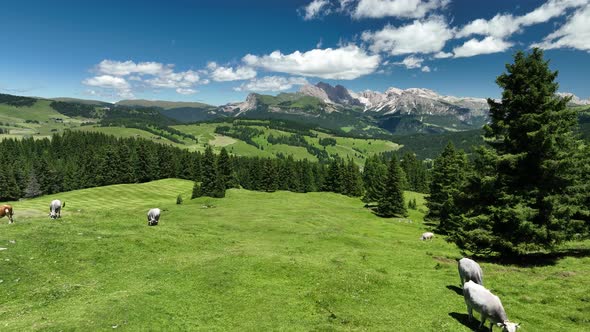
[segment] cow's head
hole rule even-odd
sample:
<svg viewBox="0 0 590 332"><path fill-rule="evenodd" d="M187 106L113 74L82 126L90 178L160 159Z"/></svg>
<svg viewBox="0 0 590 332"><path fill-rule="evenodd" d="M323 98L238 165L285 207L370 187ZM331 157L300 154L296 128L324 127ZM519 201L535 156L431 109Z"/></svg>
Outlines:
<svg viewBox="0 0 590 332"><path fill-rule="evenodd" d="M498 326L502 328L502 332L516 332L520 326L520 325L521 324L512 322L506 321L505 321L501 323L497 323L497 327Z"/></svg>
<svg viewBox="0 0 590 332"><path fill-rule="evenodd" d="M153 226L158 225L158 221L154 219L152 219L148 221L148 225L151 226Z"/></svg>
<svg viewBox="0 0 590 332"><path fill-rule="evenodd" d="M52 219L56 219L57 217L57 213L56 213L53 211L51 211L49 215L50 218Z"/></svg>

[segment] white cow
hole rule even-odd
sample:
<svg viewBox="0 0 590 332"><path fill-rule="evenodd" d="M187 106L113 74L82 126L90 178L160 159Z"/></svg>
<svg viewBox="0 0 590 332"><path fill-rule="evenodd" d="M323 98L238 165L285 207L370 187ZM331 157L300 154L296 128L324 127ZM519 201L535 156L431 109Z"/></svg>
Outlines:
<svg viewBox="0 0 590 332"><path fill-rule="evenodd" d="M480 285L483 285L483 271L478 263L468 258L462 258L458 263L458 268L460 279L461 287L466 282L470 280Z"/></svg>
<svg viewBox="0 0 590 332"><path fill-rule="evenodd" d="M148 226L158 225L159 220L161 211L159 208L153 208L149 210L147 216L148 222Z"/></svg>
<svg viewBox="0 0 590 332"><path fill-rule="evenodd" d="M471 321L473 317L472 310L475 310L481 314L481 320L480 329L483 327L486 319L490 319L490 332L491 332L494 324L502 328L502 332L516 332L520 325L509 321L501 302L500 299L484 287L470 280L464 284L463 290L464 298L469 316L469 320Z"/></svg>
<svg viewBox="0 0 590 332"><path fill-rule="evenodd" d="M56 199L52 201L50 205L50 215L49 213L50 218L55 219L60 218L61 216L61 209L66 206L64 201L63 206L61 201L57 199Z"/></svg>
<svg viewBox="0 0 590 332"><path fill-rule="evenodd" d="M422 234L421 239L422 240L430 240L434 237L434 233L430 232L426 232Z"/></svg>

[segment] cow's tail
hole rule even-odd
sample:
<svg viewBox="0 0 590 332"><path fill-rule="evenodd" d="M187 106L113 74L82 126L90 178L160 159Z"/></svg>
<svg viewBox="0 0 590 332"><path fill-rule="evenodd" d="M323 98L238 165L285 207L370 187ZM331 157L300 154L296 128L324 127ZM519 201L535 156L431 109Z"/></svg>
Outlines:
<svg viewBox="0 0 590 332"><path fill-rule="evenodd" d="M66 207L65 206L65 200L62 204L62 208Z"/></svg>

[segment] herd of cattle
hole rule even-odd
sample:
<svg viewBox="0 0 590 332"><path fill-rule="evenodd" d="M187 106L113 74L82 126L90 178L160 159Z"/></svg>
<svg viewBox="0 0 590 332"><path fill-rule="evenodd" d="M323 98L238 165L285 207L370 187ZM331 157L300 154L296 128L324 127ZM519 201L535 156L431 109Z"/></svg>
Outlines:
<svg viewBox="0 0 590 332"><path fill-rule="evenodd" d="M478 263L468 258L462 258L458 263L460 282L463 289L463 294L467 309L470 322L473 318L472 310L474 310L480 313L481 317L480 329L483 327L486 320L490 319L490 330L491 332L494 324L502 328L502 332L514 332L519 328L520 324L514 323L509 321L500 299L483 286L483 271ZM430 240L434 238L434 233L430 232L426 232L421 235L421 240Z"/></svg>
<svg viewBox="0 0 590 332"><path fill-rule="evenodd" d="M477 311L481 316L480 330L484 325L485 321L489 319L490 323L490 332L495 324L502 328L502 332L514 332L519 328L520 324L509 321L500 299L483 286L483 271L478 263L468 258L462 258L458 263L460 282L463 288L463 293L469 317L469 321L473 319L473 310ZM49 218L56 219L61 217L61 209L65 207L65 202L55 199L50 204L50 209ZM158 225L161 212L160 208L151 208L147 214L148 226ZM2 205L0 208L0 218L5 216L9 218L9 223L13 223L13 209L11 205ZM426 232L421 235L421 240L430 240L434 238L433 232Z"/></svg>
<svg viewBox="0 0 590 332"><path fill-rule="evenodd" d="M50 202L50 210L49 217L53 219L61 218L61 209L65 207L65 202L62 203L60 200L56 199ZM147 218L148 222L148 226L153 226L158 225L159 220L161 212L160 208L153 208L148 211ZM10 224L14 223L14 214L12 205L0 205L0 218L7 217Z"/></svg>

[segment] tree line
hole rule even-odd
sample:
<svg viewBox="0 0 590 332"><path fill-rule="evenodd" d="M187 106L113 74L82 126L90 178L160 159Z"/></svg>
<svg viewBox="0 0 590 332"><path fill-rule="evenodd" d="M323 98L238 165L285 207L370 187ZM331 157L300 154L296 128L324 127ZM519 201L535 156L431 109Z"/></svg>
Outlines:
<svg viewBox="0 0 590 332"><path fill-rule="evenodd" d="M195 181L194 197L202 196L223 197L226 189L239 187L251 190L266 191L286 190L296 192L328 191L358 197L365 195L370 179L365 178L353 160L334 159L327 164L305 160L294 160L291 155L281 159L232 156L223 148L217 156L209 145L204 153L194 152L137 138L120 138L100 133L73 131L53 135L51 139L6 139L0 142L0 155L6 156L0 160L0 200L14 200L79 189L123 183L139 183L165 178L180 178ZM409 181L403 179L413 178L415 171L409 168L405 172L399 167L398 181L400 190L410 188ZM384 165L389 162L381 156L374 156L374 164ZM373 197L378 197L373 189Z"/></svg>

